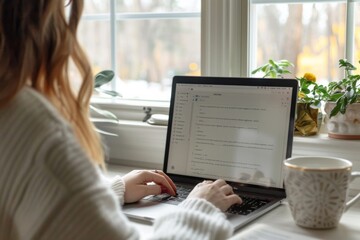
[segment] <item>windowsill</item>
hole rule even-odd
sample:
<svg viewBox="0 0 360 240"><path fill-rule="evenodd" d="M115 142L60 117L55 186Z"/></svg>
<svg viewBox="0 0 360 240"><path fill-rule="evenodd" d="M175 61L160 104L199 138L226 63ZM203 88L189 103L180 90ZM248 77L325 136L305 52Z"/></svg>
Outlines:
<svg viewBox="0 0 360 240"><path fill-rule="evenodd" d="M108 106L109 107L115 108L115 107L120 109L123 108L136 108L140 106L148 106L162 108L168 108L169 106L169 102L167 101L153 101L147 100L127 99L118 98L104 97L94 97L91 99L91 103L101 105L105 107Z"/></svg>
<svg viewBox="0 0 360 240"><path fill-rule="evenodd" d="M151 114L168 114L169 108L169 101L156 101L134 100L129 100L118 98L91 98L91 104L97 108L106 110L111 112L115 114L119 119L133 121L140 121L146 116L145 109L151 109ZM95 117L98 117L95 113Z"/></svg>

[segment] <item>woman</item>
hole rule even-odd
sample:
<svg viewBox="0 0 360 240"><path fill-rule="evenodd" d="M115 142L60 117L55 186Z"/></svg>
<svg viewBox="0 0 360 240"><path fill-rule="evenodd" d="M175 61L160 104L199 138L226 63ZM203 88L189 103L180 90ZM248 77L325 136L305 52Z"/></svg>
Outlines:
<svg viewBox="0 0 360 240"><path fill-rule="evenodd" d="M108 184L98 169L105 167L100 139L89 119L89 100L92 94L93 82L90 66L76 38L77 29L83 6L83 0L75 0L69 3L69 14L65 15L64 0L0 0L0 134L0 239L138 239L138 233L121 211L121 204L136 201L147 195L166 192L173 195L177 192L172 181L162 171L133 171L122 178L118 177ZM241 200L222 179L214 182L206 181L198 185L181 205L178 212L165 216L154 224L154 238L205 239L205 238L222 239L232 235L232 230L222 211ZM75 66L82 81L77 92L72 88L74 84L69 77L70 64ZM173 233L167 229L177 229ZM157 183L148 185L149 181Z"/></svg>

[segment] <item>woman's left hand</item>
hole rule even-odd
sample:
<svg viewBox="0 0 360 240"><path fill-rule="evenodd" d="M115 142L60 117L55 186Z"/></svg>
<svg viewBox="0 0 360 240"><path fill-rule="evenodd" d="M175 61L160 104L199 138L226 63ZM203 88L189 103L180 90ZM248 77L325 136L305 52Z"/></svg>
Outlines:
<svg viewBox="0 0 360 240"><path fill-rule="evenodd" d="M130 203L138 201L144 197L150 195L157 195L163 193L167 193L173 196L177 195L176 194L176 187L172 180L161 170L133 170L122 178L125 184L125 194L124 199L125 203Z"/></svg>

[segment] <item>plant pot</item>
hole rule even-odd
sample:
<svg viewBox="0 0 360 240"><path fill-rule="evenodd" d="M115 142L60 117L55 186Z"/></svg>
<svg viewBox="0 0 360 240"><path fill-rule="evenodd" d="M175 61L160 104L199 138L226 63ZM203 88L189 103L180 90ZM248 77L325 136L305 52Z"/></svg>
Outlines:
<svg viewBox="0 0 360 240"><path fill-rule="evenodd" d="M329 118L331 110L334 108L335 104L334 102L327 102L325 105L326 119L325 119L328 132L328 136L331 138L341 139L358 140L360 139L360 103L356 103L348 105L345 114L338 113L338 114L330 118Z"/></svg>
<svg viewBox="0 0 360 240"><path fill-rule="evenodd" d="M319 113L319 109L310 107L310 104L306 103L302 103L298 102L296 108L296 113L294 130L294 134L298 136L310 136L315 135L317 134L320 127L321 119L318 118L322 116Z"/></svg>

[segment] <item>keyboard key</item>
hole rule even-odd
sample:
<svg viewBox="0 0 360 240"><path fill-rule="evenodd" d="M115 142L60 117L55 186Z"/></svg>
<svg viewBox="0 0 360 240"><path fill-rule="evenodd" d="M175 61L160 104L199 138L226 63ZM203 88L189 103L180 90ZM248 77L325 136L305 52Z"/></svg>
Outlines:
<svg viewBox="0 0 360 240"><path fill-rule="evenodd" d="M227 212L232 214L247 215L252 212L258 209L267 204L267 203L271 201L266 199L261 199L253 198L245 196L239 196L242 198L243 202L242 204L235 204L230 207L227 211Z"/></svg>

